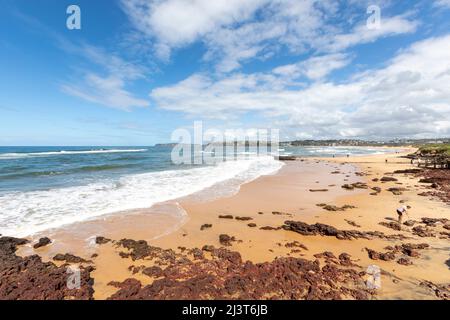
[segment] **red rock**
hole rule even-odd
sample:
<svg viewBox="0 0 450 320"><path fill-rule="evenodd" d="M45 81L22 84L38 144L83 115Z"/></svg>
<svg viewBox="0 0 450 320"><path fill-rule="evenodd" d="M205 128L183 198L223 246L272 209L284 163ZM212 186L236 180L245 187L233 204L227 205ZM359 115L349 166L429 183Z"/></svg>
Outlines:
<svg viewBox="0 0 450 320"><path fill-rule="evenodd" d="M40 238L38 242L35 244L34 244L33 248L36 249L47 245L51 243L51 240L47 237L42 237L44 238Z"/></svg>
<svg viewBox="0 0 450 320"><path fill-rule="evenodd" d="M7 237L1 237L0 242L0 300L52 300L89 299L93 299L93 280L90 276L90 272L94 269L92 267L80 268L80 288L70 289L67 285L70 275L67 271L67 266L58 267L51 262L43 262L39 256L35 255L24 257L20 257L15 254L18 246L27 243L27 240Z"/></svg>

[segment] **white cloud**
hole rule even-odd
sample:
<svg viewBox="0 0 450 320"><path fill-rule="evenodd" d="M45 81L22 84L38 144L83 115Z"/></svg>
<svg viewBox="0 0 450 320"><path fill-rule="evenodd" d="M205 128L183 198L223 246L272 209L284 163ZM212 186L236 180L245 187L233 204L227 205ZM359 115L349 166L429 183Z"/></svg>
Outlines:
<svg viewBox="0 0 450 320"><path fill-rule="evenodd" d="M88 73L85 77L83 82L76 85L68 84L61 85L63 92L75 96L93 103L100 104L109 107L128 111L134 107L145 107L149 105L149 102L145 100L133 97L131 93L124 89L124 82L122 79L112 76L106 77L102 77L92 73Z"/></svg>
<svg viewBox="0 0 450 320"><path fill-rule="evenodd" d="M315 82L306 87L300 83L298 88L293 88L293 84L280 75L279 69L269 73L235 74L215 80L206 75L196 74L173 86L157 88L151 92L151 97L160 108L179 111L199 117L212 116L225 119L254 110L265 116L282 129L291 130L300 136L324 137L343 136L376 137L444 135L450 133L450 91L447 86L450 81L450 35L439 38L433 38L416 43L406 50L401 52L382 69L359 73L346 83Z"/></svg>
<svg viewBox="0 0 450 320"><path fill-rule="evenodd" d="M121 0L122 6L132 23L145 37L155 39L156 43L153 48L157 56L164 60L168 60L172 50L200 41L205 44L207 51L204 57L206 61L212 61L216 66L217 71L226 73L238 69L242 63L257 58L264 59L285 48L294 53L317 52L337 52L362 43L369 43L381 38L415 31L418 23L403 16L383 17L380 30L370 30L366 28L366 8L359 2L355 4L353 0L348 0L345 11L339 10L340 2L333 0L246 0ZM380 5L388 6L387 1L381 1Z"/></svg>
<svg viewBox="0 0 450 320"><path fill-rule="evenodd" d="M291 78L297 78L301 76L305 76L310 79L315 80L322 79L334 70L342 68L349 64L351 61L347 54L338 53L328 55L313 57L295 64L286 65L278 67L273 70L273 74L274 73L281 76L285 76Z"/></svg>
<svg viewBox="0 0 450 320"><path fill-rule="evenodd" d="M121 2L124 10L129 16L136 28L145 34L154 37L158 40L157 53L167 58L169 48L177 48L195 41L212 30L244 20L249 18L260 5L267 2L267 0L249 0L245 1L239 0L168 0L164 1L158 0L124 0Z"/></svg>
<svg viewBox="0 0 450 320"><path fill-rule="evenodd" d="M124 79L133 80L140 79L145 77L146 69L142 64L137 64L127 61L116 55L107 52L103 49L90 45L83 44L85 45L79 46L78 53L93 63L97 64L105 68L109 73L117 75Z"/></svg>
<svg viewBox="0 0 450 320"><path fill-rule="evenodd" d="M436 0L435 3L436 7L437 6L443 7L450 8L450 0Z"/></svg>
<svg viewBox="0 0 450 320"><path fill-rule="evenodd" d="M415 32L418 25L418 21L411 21L401 16L394 16L396 17L382 18L379 29L368 29L366 25L362 24L356 27L351 33L334 35L331 39L327 39L329 43L323 43L318 49L322 51L341 51L358 44L373 42L380 38L402 34Z"/></svg>
<svg viewBox="0 0 450 320"><path fill-rule="evenodd" d="M97 47L85 44L78 46L65 42L63 44L64 50L73 54L79 55L91 63L100 67L105 70L106 77L92 71L82 70L82 81L72 78L70 83L61 84L62 91L68 94L96 104L100 104L107 107L128 111L135 107L144 107L149 106L149 101L132 96L134 95L126 89L126 83L135 80L145 78L146 68L140 65L129 62L114 54L109 54L102 49Z"/></svg>

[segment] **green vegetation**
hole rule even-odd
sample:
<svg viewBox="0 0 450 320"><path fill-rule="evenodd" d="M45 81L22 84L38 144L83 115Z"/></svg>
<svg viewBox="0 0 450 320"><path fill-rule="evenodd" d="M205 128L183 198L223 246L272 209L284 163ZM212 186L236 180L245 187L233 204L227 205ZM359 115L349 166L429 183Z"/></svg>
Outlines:
<svg viewBox="0 0 450 320"><path fill-rule="evenodd" d="M429 145L425 145L420 147L419 149L419 153L423 155L441 155L450 156L450 144L431 144Z"/></svg>

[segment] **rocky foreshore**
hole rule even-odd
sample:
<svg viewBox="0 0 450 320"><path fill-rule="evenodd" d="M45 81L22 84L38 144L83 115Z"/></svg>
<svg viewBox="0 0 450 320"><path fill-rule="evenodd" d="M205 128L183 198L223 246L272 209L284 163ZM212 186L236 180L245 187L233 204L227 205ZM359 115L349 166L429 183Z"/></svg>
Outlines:
<svg viewBox="0 0 450 320"><path fill-rule="evenodd" d="M426 169L415 172L415 176L420 177L419 182L428 186L429 191L423 193L424 196L434 196L447 203L450 203L450 169Z"/></svg>
<svg viewBox="0 0 450 320"><path fill-rule="evenodd" d="M23 257L16 255L16 251L18 246L26 244L28 240L9 237L0 237L0 300L89 300L93 298L93 280L89 274L94 268L90 266L85 267L80 266L79 286L72 288L67 285L70 275L67 268L68 264L58 266L51 262L43 262L40 256L34 255Z"/></svg>
<svg viewBox="0 0 450 320"><path fill-rule="evenodd" d="M258 263L243 260L240 253L223 247L217 248L211 245L190 249L181 246L176 250L152 246L143 240L124 239L116 241L97 236L96 243L101 246L110 243L119 258L130 261L129 269L130 277L123 281L110 281L108 285L118 290L107 299L116 300L132 300L187 299L191 300L210 299L248 299L252 300L271 299L319 300L338 299L349 299L364 300L376 298L377 292L367 284L367 271L348 254L344 252L337 256L328 251L316 254L313 260L289 256L277 258L270 262ZM57 254L52 260L64 263L59 266L52 262L43 262L41 257L37 255L22 257L15 254L18 246L27 244L28 240L9 237L1 237L0 242L0 300L84 300L93 299L93 290L94 279L90 276L95 267L92 262L70 254ZM284 226L276 229L291 231L305 235L334 236L341 240L381 238L392 239L379 232L342 231L330 226L318 224L310 225L297 221L286 221ZM420 251L428 249L429 245L425 243L418 244L405 243L386 247L387 252L378 252L369 248L365 248L371 260L396 261L400 265L408 266L414 264L411 259L418 259L421 255ZM438 299L450 299L450 285L438 285L428 281L419 283ZM70 275L67 268L74 264L80 269L79 288L69 288L68 283ZM295 241L285 245L293 254L309 249L300 243ZM440 221L424 218L421 223L435 228L438 223L448 227L447 221ZM150 284L144 284L136 278L137 274L147 277Z"/></svg>
<svg viewBox="0 0 450 320"><path fill-rule="evenodd" d="M280 257L271 262L255 264L249 261L243 261L239 253L225 249L206 245L201 249L192 249L180 248L179 252L169 249L164 249L148 245L146 241L136 241L129 239L123 239L114 243L119 250L118 254L124 259L130 259L135 263L129 267L132 274L140 273L154 279L151 284L145 286L132 277L122 282L111 281L110 285L119 288L109 299L312 299L368 299L375 293L366 287L363 277L365 273L362 268L352 263L349 254L341 254L338 258L327 255L325 261L288 257ZM81 281L79 289L67 289L67 263L59 266L51 262L44 262L37 254L23 258L15 254L17 246L26 244L28 240L4 237L0 240L0 257L3 262L0 266L0 299L33 299L46 300L93 299L93 279L89 276L94 267L81 267ZM144 261L153 263L152 267L138 266ZM82 259L75 262L87 262Z"/></svg>

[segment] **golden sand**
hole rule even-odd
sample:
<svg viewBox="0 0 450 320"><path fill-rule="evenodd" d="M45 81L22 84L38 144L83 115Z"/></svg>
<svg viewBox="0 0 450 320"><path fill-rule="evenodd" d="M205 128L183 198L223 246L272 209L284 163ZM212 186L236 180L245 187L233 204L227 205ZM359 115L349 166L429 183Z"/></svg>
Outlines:
<svg viewBox="0 0 450 320"><path fill-rule="evenodd" d="M107 285L111 281L122 281L132 276L147 285L152 279L140 274L133 275L128 266L146 264L140 261L134 263L117 255L121 250L110 243L98 246L92 244L93 237L102 236L113 239L131 238L137 240L147 240L151 245L177 250L180 246L190 248L212 245L219 247L219 234L227 234L236 238L231 249L240 252L243 258L256 262L270 261L279 256L293 256L314 259L313 254L330 251L337 255L344 252L350 254L355 261L364 268L375 263L384 271L378 297L382 299L431 299L429 293L417 286L423 279L438 283L450 282L450 270L444 263L449 257L448 240L415 237L409 241L365 240L339 240L333 237L307 236L284 230L260 230L265 226L279 227L287 220L295 220L310 223L322 222L344 230L381 231L387 234L411 234L404 231L394 231L378 224L388 218L396 218L396 210L403 202L412 207L409 211L410 219L418 220L422 217L450 218L450 207L438 200L416 195L426 188L411 176L396 174L397 182L373 182L372 178L379 178L395 170L411 168L410 160L399 157L404 154L397 154L327 159L308 159L287 162L276 174L262 177L241 186L240 190L234 195L209 201L200 200L195 196L176 200L149 209L113 215L81 223L51 232L50 236L54 241L52 245L37 251L48 260L55 254L69 252L88 259L95 253L99 256L92 258L96 269L91 275L95 280L95 299L105 299L118 289ZM369 260L365 247L384 252L384 247L404 243L429 243L431 248L422 252L422 257L415 260L412 266L402 266L393 261L387 262ZM365 182L371 187L379 186L383 191L377 196L370 195L372 190L345 191L341 185L358 181ZM320 203L342 206L346 204L357 207L344 211L330 212L318 207ZM284 244L297 240L309 249L293 254ZM385 190L398 185L410 189L398 197ZM218 215L232 215L236 217L250 217L252 220L221 219ZM23 247L20 254L30 254L30 247ZM211 228L200 230L202 224L212 224ZM346 220L354 221L360 228L349 225ZM363 172L368 175L360 176L356 172ZM254 223L257 227L249 227L248 223ZM312 191L325 188L329 191Z"/></svg>

